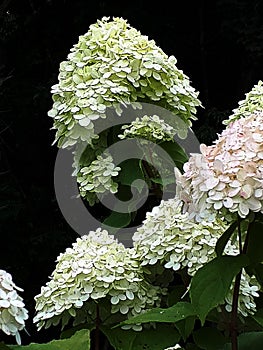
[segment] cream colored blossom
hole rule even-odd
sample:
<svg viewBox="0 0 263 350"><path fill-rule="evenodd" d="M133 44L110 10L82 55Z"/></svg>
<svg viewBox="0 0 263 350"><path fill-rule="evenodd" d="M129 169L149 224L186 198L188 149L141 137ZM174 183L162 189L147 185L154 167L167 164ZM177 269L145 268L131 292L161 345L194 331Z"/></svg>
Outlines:
<svg viewBox="0 0 263 350"><path fill-rule="evenodd" d="M90 205L92 205L97 201L96 193L102 194L108 191L112 193L117 193L118 183L114 182L112 178L117 176L121 168L116 166L113 162L113 158L107 154L102 154L97 157L89 166L82 167L77 174L77 180L79 187L80 195L88 200Z"/></svg>
<svg viewBox="0 0 263 350"><path fill-rule="evenodd" d="M217 217L213 222L204 220L197 222L191 219L189 213L182 213L183 203L177 198L173 198L165 201L161 201L160 206L154 207L152 211L147 213L143 224L138 228L133 237L134 247L141 260L141 265L146 267L161 262L166 269L171 269L178 271L185 268L190 276L194 275L198 269L216 257L215 249L217 241L227 228L228 224ZM251 277L243 272L241 281L238 311L244 316L252 314L256 311L255 297L259 296L258 292L260 288L254 277ZM238 240L234 243L228 242L224 252L229 255L235 255L239 254ZM227 312L232 302L230 298L233 284L225 301Z"/></svg>
<svg viewBox="0 0 263 350"><path fill-rule="evenodd" d="M136 231L133 236L134 248L139 255L142 262L142 266L155 264L159 261L163 262L165 268L171 268L175 271L182 269L186 267L189 275L193 275L201 266L215 257L215 253L214 249L218 239L223 233L226 230L227 226L222 220L218 219L214 222L204 221L197 223L189 219L189 213L182 213L182 202L176 198L161 201L160 206L154 207L152 211L147 213L142 225Z"/></svg>
<svg viewBox="0 0 263 350"><path fill-rule="evenodd" d="M200 221L206 212L216 213L221 212L224 216L226 212L237 213L241 218L245 218L250 212L263 212L263 112L255 112L254 114L238 119L229 124L226 128L219 136L212 146L200 145L201 154L194 154L190 157L189 161L184 164L184 172L181 176L176 170L177 180L177 193L184 202L187 210Z"/></svg>
<svg viewBox="0 0 263 350"><path fill-rule="evenodd" d="M158 305L160 296L163 292L160 287L155 287L151 285L144 280L143 272L138 259L136 259L133 249L125 248L122 244L117 242L106 230L98 229L95 231L90 231L88 235L78 238L71 248L67 248L65 253L59 255L57 259L57 264L49 282L41 288L40 294L35 297L36 303L36 314L34 321L40 330L43 326L48 327L52 324L56 325L62 320L62 327L68 322L71 317L74 317L74 324L85 322L91 317L95 318L94 311L94 304L107 301L110 306L108 317L112 313L118 313L129 316L138 314L143 310Z"/></svg>
<svg viewBox="0 0 263 350"><path fill-rule="evenodd" d="M124 133L118 136L122 139L129 137L137 137L144 138L150 141L155 142L169 141L173 141L175 134L179 132L173 127L165 122L164 120L160 119L158 115L148 116L146 115L141 118L137 118L129 125L125 125L121 128L124 129Z"/></svg>
<svg viewBox="0 0 263 350"><path fill-rule="evenodd" d="M254 297L259 297L259 292L261 288L255 277L251 277L244 271L242 271L241 279L240 284L240 292L238 302L238 311L245 317L246 317L257 312L257 306L255 302ZM233 296L234 284L232 283L231 287L225 299L226 303L225 308L228 312L232 312L232 302Z"/></svg>
<svg viewBox="0 0 263 350"><path fill-rule="evenodd" d="M0 270L0 330L9 335L15 336L17 343L21 345L21 340L19 332L20 331L25 328L25 322L28 318L28 312L25 307L22 297L18 295L17 291L23 291L22 289L16 286L12 279L12 275L3 270Z"/></svg>
<svg viewBox="0 0 263 350"><path fill-rule="evenodd" d="M157 46L155 42L132 27L123 18L115 17L111 20L105 17L90 26L88 32L79 37L79 42L73 46L65 61L60 64L58 83L52 87L53 105L48 114L54 121L54 127L59 148L73 145L78 141L86 141L90 144L94 138L99 137L94 132L94 124L98 118L106 118L106 107L113 107L117 115L121 115L123 106L130 105L134 108L141 107L139 101L149 101L155 104L166 105L169 110L174 113L175 118L180 117L188 126L192 125L190 119L195 119L196 109L201 104L198 98L198 94L190 84L189 78L180 70L176 66L176 59L172 56L168 56Z"/></svg>

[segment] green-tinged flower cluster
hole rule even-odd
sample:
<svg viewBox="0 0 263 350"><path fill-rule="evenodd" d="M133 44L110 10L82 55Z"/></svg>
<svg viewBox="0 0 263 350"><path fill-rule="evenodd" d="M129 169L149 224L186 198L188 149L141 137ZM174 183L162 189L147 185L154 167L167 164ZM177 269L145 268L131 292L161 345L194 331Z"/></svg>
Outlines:
<svg viewBox="0 0 263 350"><path fill-rule="evenodd" d="M57 131L55 139L60 147L66 147L74 144L79 140L90 142L98 136L94 134L94 122L99 118L106 118L106 107L113 107L118 115L122 115L122 106L130 105L135 108L140 107L140 101L157 104L169 110L182 119L188 126L192 125L190 119L195 119L196 109L201 104L198 98L198 93L190 84L189 78L180 70L176 66L176 57L166 55L156 44L154 40L150 40L128 24L123 18L114 17L111 21L105 17L90 26L87 33L79 37L79 41L71 50L66 60L60 64L58 83L52 87L53 101L53 107L47 114L54 119L54 127Z"/></svg>
<svg viewBox="0 0 263 350"><path fill-rule="evenodd" d="M239 107L233 110L233 114L229 116L229 118L228 119L223 121L224 122L222 123L227 125L233 121L241 118L242 117L246 117L254 113L255 112L262 112L263 108L263 82L259 81L252 89L252 90L245 94L245 99L241 101L239 101Z"/></svg>
<svg viewBox="0 0 263 350"><path fill-rule="evenodd" d="M137 118L129 125L125 125L121 128L124 129L123 134L119 135L119 139L130 138L135 138L137 137L146 139L153 142L157 143L161 141L174 141L174 135L178 132L175 128L168 124L163 120L156 115L150 116L145 115L141 118Z"/></svg>
<svg viewBox="0 0 263 350"><path fill-rule="evenodd" d="M25 307L22 297L18 295L17 290L22 291L24 290L16 286L12 279L12 276L4 270L0 270L0 328L5 334L15 336L17 343L21 345L21 340L19 332L20 331L25 328L25 322L28 318L28 312Z"/></svg>
<svg viewBox="0 0 263 350"><path fill-rule="evenodd" d="M249 276L244 269L242 272L240 283L240 291L238 301L238 309L239 313L245 317L255 313L257 310L257 306L255 302L254 297L259 297L259 293L261 287L257 280L255 276ZM232 283L225 300L226 303L225 308L228 312L232 312L233 295L234 287L234 283ZM238 239L235 245L229 242L225 248L225 253L228 255L235 256L239 254Z"/></svg>
<svg viewBox="0 0 263 350"><path fill-rule="evenodd" d="M181 350L185 349L183 348L178 344L175 345L175 346L164 349L165 350L174 350L183 349Z"/></svg>
<svg viewBox="0 0 263 350"><path fill-rule="evenodd" d="M126 248L115 240L113 236L109 235L107 231L99 228L95 231L90 231L88 235L78 238L71 248L67 248L65 253L59 255L57 259L57 264L49 282L41 288L41 293L35 297L37 313L34 320L40 330L45 324L46 329L52 324L57 325L62 319L62 325L66 325L71 317L75 318L74 324L82 323L88 320L90 316L97 316L89 314L92 313L94 302L102 302L106 300L110 303L110 308L109 313L118 313L129 316L138 314L143 310L159 304L160 296L164 291L160 287L156 287L151 285L145 281L140 263L136 257L133 249Z"/></svg>
<svg viewBox="0 0 263 350"><path fill-rule="evenodd" d="M117 176L121 168L116 166L113 162L113 158L109 155L103 154L98 156L97 155L97 159L91 162L91 164L80 169L77 175L77 181L79 185L79 190L80 194L83 198L87 199L90 205L94 205L97 199L96 194L102 194L109 190L112 193L116 193L118 188L118 184L111 178Z"/></svg>
<svg viewBox="0 0 263 350"><path fill-rule="evenodd" d="M254 276L249 276L244 270L241 275L240 288L240 292L238 302L238 311L245 317L246 317L257 312L257 306L255 302L254 297L259 297L259 293L261 287ZM225 309L229 312L233 311L232 310L234 284L232 284L228 293L225 299L226 303Z"/></svg>
<svg viewBox="0 0 263 350"><path fill-rule="evenodd" d="M166 268L171 268L175 271L186 267L189 275L194 275L195 272L208 261L213 259L215 254L214 250L216 242L226 229L226 225L222 220L218 219L214 222L204 221L197 223L189 219L189 213L182 214L182 202L176 198L161 201L159 206L153 208L152 212L147 212L146 217L142 224L133 235L134 248L140 256L142 261L142 265L153 265L159 261L163 262Z"/></svg>
<svg viewBox="0 0 263 350"><path fill-rule="evenodd" d="M161 201L160 205L153 208L152 212L148 212L142 225L138 228L133 237L135 251L140 257L142 266L153 265L160 261L165 268L177 271L186 268L188 275L193 276L199 268L216 257L215 249L216 243L220 236L224 233L228 226L225 222L217 217L213 222L204 220L199 223L191 219L189 213L182 213L182 202L177 198L173 198L165 201ZM244 316L252 314L256 311L256 305L253 297L258 296L259 286L255 279L243 272L240 290L239 306L238 310ZM238 241L234 243L228 242L224 252L229 255L235 255L239 254ZM226 299L226 309L229 310L229 301L231 291Z"/></svg>

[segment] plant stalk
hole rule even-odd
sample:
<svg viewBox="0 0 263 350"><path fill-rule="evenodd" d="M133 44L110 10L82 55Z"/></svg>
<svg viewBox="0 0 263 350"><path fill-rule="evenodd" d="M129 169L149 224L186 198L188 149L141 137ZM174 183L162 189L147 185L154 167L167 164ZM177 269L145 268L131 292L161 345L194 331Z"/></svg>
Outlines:
<svg viewBox="0 0 263 350"><path fill-rule="evenodd" d="M238 304L239 293L240 285L242 270L241 270L236 277L234 287L232 303L231 322L230 321L231 337L232 350L238 350L238 343L237 336L238 338L237 324Z"/></svg>
<svg viewBox="0 0 263 350"><path fill-rule="evenodd" d="M99 307L97 303L96 308L96 320L95 337L95 350L100 350L100 322Z"/></svg>
<svg viewBox="0 0 263 350"><path fill-rule="evenodd" d="M235 279L233 294L232 303L231 319L230 324L231 342L232 346L232 350L238 350L238 324L237 326L238 318L238 304L240 285L242 273L242 268L241 270L237 275ZM243 248L242 245L242 238L241 225L241 221L239 218L238 225L238 226L239 248L240 254L245 254L247 250L249 232L249 228L248 226L246 237Z"/></svg>

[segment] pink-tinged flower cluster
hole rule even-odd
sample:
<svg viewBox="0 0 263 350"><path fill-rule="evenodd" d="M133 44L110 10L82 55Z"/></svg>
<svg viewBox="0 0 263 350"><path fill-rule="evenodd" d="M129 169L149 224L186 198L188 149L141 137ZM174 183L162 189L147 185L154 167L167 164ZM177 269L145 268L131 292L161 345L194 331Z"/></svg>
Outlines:
<svg viewBox="0 0 263 350"><path fill-rule="evenodd" d="M177 193L184 202L187 211L199 221L208 216L213 220L213 213L220 212L224 214L227 212L236 213L244 219L250 212L263 212L263 113L257 112L248 116L236 120L229 124L212 146L200 145L201 154L193 154L184 166L184 175L180 175L176 169L177 185Z"/></svg>

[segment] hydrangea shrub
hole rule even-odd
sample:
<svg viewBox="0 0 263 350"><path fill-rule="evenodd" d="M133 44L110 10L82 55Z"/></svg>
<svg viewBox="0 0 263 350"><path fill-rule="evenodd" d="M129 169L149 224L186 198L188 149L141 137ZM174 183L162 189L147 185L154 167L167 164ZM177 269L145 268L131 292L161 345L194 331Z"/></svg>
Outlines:
<svg viewBox="0 0 263 350"><path fill-rule="evenodd" d="M33 321L39 330L60 324L65 331L73 332L82 327L96 332L96 350L100 348L99 337L101 330L115 349L124 350L133 346L138 349L155 347L169 349L238 349L238 332L246 339L259 340L262 335L262 278L263 182L263 136L262 81L258 82L225 123L226 127L211 146L201 145L200 153L191 155L184 164L182 174L176 167L177 188L175 197L161 202L147 213L142 223L133 234L133 247L127 248L101 227L92 232L87 226L87 234L78 239L57 258L55 268L47 283L35 297L36 311ZM177 68L174 56L168 56L151 40L129 25L127 21L118 17L111 19L105 17L91 25L87 33L79 37L79 41L71 50L65 62L61 62L57 84L52 87L53 106L48 115L53 118L58 147L65 148L85 143L85 150L76 147L73 167L82 197L92 206L96 202L98 193L118 193L117 178L122 170L105 150L116 140L131 138L142 138L156 144L175 144L174 135L184 138L201 103L187 76ZM24 328L28 313L9 274L0 269L0 329L20 341L19 331ZM176 119L184 122L185 128L179 130L178 123L169 123L156 114L135 118L130 124L118 129L114 138L110 131L95 132L96 120L107 118L107 108L113 108L117 118L121 118L125 106L130 105L137 110L144 101L166 108ZM169 344L163 342L172 331L175 337ZM151 147L150 156L162 163ZM153 332L158 332L158 345L153 342ZM149 171L147 179L156 181ZM143 175L143 162L139 162L140 170ZM172 325L161 329L159 324ZM212 332L212 340L208 332Z"/></svg>

